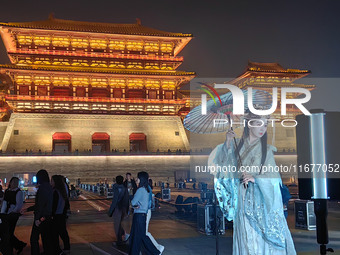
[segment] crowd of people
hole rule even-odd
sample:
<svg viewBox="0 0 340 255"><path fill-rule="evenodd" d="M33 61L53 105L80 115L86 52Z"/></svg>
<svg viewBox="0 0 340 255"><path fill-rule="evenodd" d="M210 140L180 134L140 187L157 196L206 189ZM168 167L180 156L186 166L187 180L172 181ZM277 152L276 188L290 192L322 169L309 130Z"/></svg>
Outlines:
<svg viewBox="0 0 340 255"><path fill-rule="evenodd" d="M19 178L14 177L10 180L9 185L5 192L0 191L0 198L2 202L1 209L0 228L0 254L8 255L17 254L21 254L27 244L16 237L15 232L16 225L20 216L33 211L34 217L30 238L31 254L34 255L42 254L47 255L61 255L70 253L70 240L66 226L67 212L70 208L69 198L72 192L69 188L65 178L60 175L53 175L50 180L47 170L42 169L36 174L37 186L37 191L34 205L23 210L24 200L24 196L23 192L19 187ZM151 210L154 206L154 200L152 190L153 187L152 182L147 172L139 172L136 179L133 179L131 173L126 173L126 179L120 175L115 178L116 182L113 186L113 197L111 205L107 214L113 218L114 230L117 240L113 245L117 247L129 245L129 255L139 255L141 251L146 254L156 255L161 254L164 250L164 246L158 244L149 231L148 228L151 217ZM122 226L122 221L133 212L132 226L130 233L126 232ZM42 243L43 253L40 252L39 242L40 236ZM63 243L63 250L61 247L59 241L59 236Z"/></svg>
<svg viewBox="0 0 340 255"><path fill-rule="evenodd" d="M33 211L34 213L34 219L30 238L31 252L32 255L37 255L41 254L39 244L39 238L41 237L43 248L43 254L50 255L70 254L70 241L66 226L67 212L69 208L69 189L65 177L58 175L53 175L51 180L47 171L43 169L36 174L38 189L35 198L35 204L23 210L23 195L22 191L19 187L19 180L16 176L11 179L8 187L5 192L1 208L1 232L1 243L0 250L3 255L12 255L14 249L19 255L27 244L16 237L14 233L17 222L21 215ZM59 236L63 242L63 249L61 249L59 242Z"/></svg>

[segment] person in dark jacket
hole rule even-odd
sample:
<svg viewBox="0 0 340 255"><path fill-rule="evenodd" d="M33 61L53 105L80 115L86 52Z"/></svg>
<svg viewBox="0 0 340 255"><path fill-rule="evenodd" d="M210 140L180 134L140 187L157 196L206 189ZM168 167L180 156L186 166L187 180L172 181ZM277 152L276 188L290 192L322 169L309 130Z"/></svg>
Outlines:
<svg viewBox="0 0 340 255"><path fill-rule="evenodd" d="M68 198L63 176L59 175L54 175L51 179L51 185L53 189L53 202L52 207L53 225L54 235L55 249L59 254L62 253L59 244L59 235L63 241L64 247L64 253L70 253L70 241L66 226L66 213L65 206L66 208Z"/></svg>
<svg viewBox="0 0 340 255"><path fill-rule="evenodd" d="M116 245L119 245L118 246L123 244L123 240L125 241L127 240L129 235L126 233L121 224L124 218L127 214L129 209L129 197L127 189L123 184L123 180L124 180L123 176L117 176L116 179L116 183L113 187L113 197L111 205L108 214L111 217L113 217L114 227L115 232L117 240ZM124 240L123 238L124 235Z"/></svg>
<svg viewBox="0 0 340 255"><path fill-rule="evenodd" d="M34 220L30 239L31 247L31 255L40 255L39 240L39 236L41 235L42 242L43 246L44 254L49 255L54 255L57 253L53 248L53 237L50 230L51 230L52 210L53 192L52 188L50 184L48 172L43 169L38 171L36 176L37 180L38 190L36 194L35 201L35 205L28 208L27 211L34 211Z"/></svg>
<svg viewBox="0 0 340 255"><path fill-rule="evenodd" d="M130 199L130 202L133 198L133 197L137 190L137 186L135 181L132 177L131 173L126 173L126 180L124 182L124 186L127 188Z"/></svg>
<svg viewBox="0 0 340 255"><path fill-rule="evenodd" d="M11 247L17 250L17 254L21 253L26 244L18 239L14 234L16 225L18 220L21 215L21 210L23 206L23 201L24 199L23 194L19 187L19 178L13 176L10 181L8 189L5 192L4 199L1 210L1 214L6 214L9 228L10 241Z"/></svg>

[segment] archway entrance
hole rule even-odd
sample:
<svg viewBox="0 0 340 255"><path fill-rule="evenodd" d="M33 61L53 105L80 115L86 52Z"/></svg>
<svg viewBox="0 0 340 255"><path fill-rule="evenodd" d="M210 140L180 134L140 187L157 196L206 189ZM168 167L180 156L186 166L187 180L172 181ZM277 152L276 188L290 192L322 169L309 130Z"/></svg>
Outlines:
<svg viewBox="0 0 340 255"><path fill-rule="evenodd" d="M57 132L52 135L53 143L52 151L53 149L53 151L58 153L71 152L71 136L69 133L65 132Z"/></svg>
<svg viewBox="0 0 340 255"><path fill-rule="evenodd" d="M110 136L106 133L101 132L97 132L92 135L92 150L94 153L109 152L110 150Z"/></svg>
<svg viewBox="0 0 340 255"><path fill-rule="evenodd" d="M129 135L130 145L130 151L133 152L143 152L147 151L146 136L144 133L133 133Z"/></svg>

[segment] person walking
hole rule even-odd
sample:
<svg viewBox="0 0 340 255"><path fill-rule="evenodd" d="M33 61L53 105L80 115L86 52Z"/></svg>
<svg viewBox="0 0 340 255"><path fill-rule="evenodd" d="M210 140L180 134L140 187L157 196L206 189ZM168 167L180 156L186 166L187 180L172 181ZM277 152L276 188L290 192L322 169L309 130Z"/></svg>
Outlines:
<svg viewBox="0 0 340 255"><path fill-rule="evenodd" d="M5 191L3 203L1 209L1 213L7 215L6 219L7 221L10 240L10 244L12 249L16 249L18 255L19 255L27 244L19 240L14 234L16 226L18 220L21 215L21 210L23 206L23 193L19 187L19 178L13 176L10 181L8 189Z"/></svg>
<svg viewBox="0 0 340 255"><path fill-rule="evenodd" d="M127 188L130 199L130 202L133 198L133 197L137 190L137 186L135 181L132 177L131 173L126 173L126 180L124 182L124 186Z"/></svg>
<svg viewBox="0 0 340 255"><path fill-rule="evenodd" d="M47 171L41 168L36 175L38 188L35 199L35 205L30 207L25 211L34 211L34 220L30 239L31 247L31 255L40 255L39 240L40 234L41 236L44 254L49 255L55 255L56 252L53 248L53 237L51 233L53 192L52 188L50 184L49 176Z"/></svg>
<svg viewBox="0 0 340 255"><path fill-rule="evenodd" d="M55 249L60 255L62 252L66 253L70 253L70 241L68 233L66 226L66 214L67 210L66 207L68 199L63 176L59 175L54 175L51 179L51 185L53 189L53 202L52 207L53 225L54 235ZM63 252L60 248L59 243L59 235L63 242L64 247Z"/></svg>
<svg viewBox="0 0 340 255"><path fill-rule="evenodd" d="M130 237L130 244L129 255L139 255L139 254L143 245L147 253L153 255L159 255L160 252L155 246L150 239L146 234L146 223L147 213L149 208L150 194L151 190L149 189L148 182L149 177L147 172L139 172L137 180L138 188L131 202L134 209L134 213Z"/></svg>
<svg viewBox="0 0 340 255"><path fill-rule="evenodd" d="M126 240L128 239L129 235L126 233L121 224L124 218L127 214L129 209L129 195L127 189L123 184L124 178L120 175L116 177L116 184L113 185L113 197L111 205L108 213L109 217L113 217L114 226L114 230L116 235L116 239L117 239L116 245L119 246L123 245Z"/></svg>
<svg viewBox="0 0 340 255"><path fill-rule="evenodd" d="M165 247L162 245L158 244L158 242L157 242L149 231L149 223L151 218L152 212L152 208L156 207L155 206L154 201L154 196L152 192L153 187L152 184L152 179L149 179L148 182L149 182L149 186L148 187L150 191L149 194L149 206L147 214L146 225L146 234L150 239L156 248L159 250L160 254L162 254L164 250Z"/></svg>

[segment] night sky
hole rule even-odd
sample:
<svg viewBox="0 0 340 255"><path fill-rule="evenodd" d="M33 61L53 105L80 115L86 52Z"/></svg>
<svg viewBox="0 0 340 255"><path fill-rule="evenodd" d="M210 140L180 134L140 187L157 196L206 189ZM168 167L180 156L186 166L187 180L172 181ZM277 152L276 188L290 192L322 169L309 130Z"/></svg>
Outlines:
<svg viewBox="0 0 340 255"><path fill-rule="evenodd" d="M329 0L317 1L312 0L286 1L197 1L176 0L168 1L115 1L111 0L81 1L62 0L56 1L25 0L21 1L2 1L0 12L0 22L11 22L42 20L47 19L49 13L53 12L56 18L84 21L119 23L135 23L137 18L141 19L143 25L170 32L192 33L195 37L180 54L184 56L184 62L179 68L180 70L195 71L198 77L210 77L214 78L229 77L235 77L243 72L249 60L256 62L277 62L286 68L295 68L312 70L312 74L308 76L319 80L300 81L306 83L314 82L319 88L313 92L309 108L321 107L327 110L340 110L340 104L336 96L340 94L340 78L340 69L339 65L340 57L340 1ZM0 43L0 63L9 63L4 46ZM327 103L322 102L327 96Z"/></svg>

